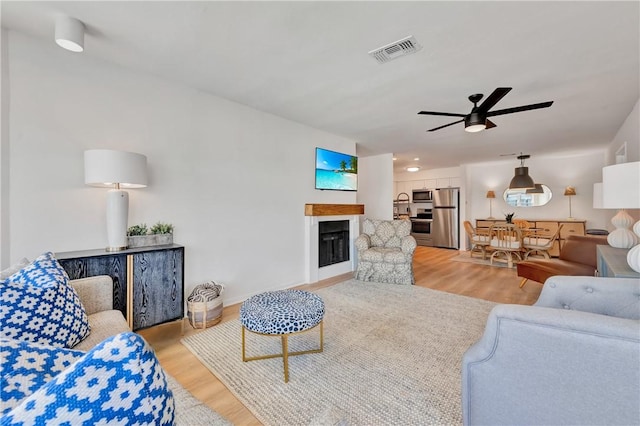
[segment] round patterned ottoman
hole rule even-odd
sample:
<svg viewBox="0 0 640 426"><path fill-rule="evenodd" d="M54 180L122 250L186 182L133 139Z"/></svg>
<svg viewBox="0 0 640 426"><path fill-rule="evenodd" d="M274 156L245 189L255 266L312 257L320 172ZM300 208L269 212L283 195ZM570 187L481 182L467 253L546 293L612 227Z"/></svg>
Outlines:
<svg viewBox="0 0 640 426"><path fill-rule="evenodd" d="M289 381L288 362L288 357L298 355L312 353L318 353L323 351L323 330L324 302L318 295L302 290L282 290L262 293L251 297L242 304L240 310L240 320L242 327L242 357L244 362L279 357L283 358L285 383ZM282 353L250 357L246 357L245 346L245 330L261 335L280 336L282 341ZM312 329L320 325L320 348L288 353L288 335L304 332Z"/></svg>

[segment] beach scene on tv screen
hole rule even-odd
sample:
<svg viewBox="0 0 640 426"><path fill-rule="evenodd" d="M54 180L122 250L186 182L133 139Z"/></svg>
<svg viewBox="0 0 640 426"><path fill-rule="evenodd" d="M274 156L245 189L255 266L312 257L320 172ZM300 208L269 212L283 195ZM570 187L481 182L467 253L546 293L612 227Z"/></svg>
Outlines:
<svg viewBox="0 0 640 426"><path fill-rule="evenodd" d="M321 149L316 149L316 189L353 190L357 190L357 157L332 151Z"/></svg>

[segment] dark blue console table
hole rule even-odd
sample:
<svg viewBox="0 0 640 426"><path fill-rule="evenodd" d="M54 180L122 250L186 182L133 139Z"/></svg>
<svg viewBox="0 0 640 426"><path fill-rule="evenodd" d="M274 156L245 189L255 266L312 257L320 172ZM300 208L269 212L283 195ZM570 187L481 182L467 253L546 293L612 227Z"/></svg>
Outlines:
<svg viewBox="0 0 640 426"><path fill-rule="evenodd" d="M184 315L184 247L176 244L168 245L143 247L115 252L107 252L103 249L55 253L56 257L71 279L76 279L99 275L108 275L112 277L114 285L113 296L114 309L120 310L126 318L130 328L134 331L170 321L182 319Z"/></svg>

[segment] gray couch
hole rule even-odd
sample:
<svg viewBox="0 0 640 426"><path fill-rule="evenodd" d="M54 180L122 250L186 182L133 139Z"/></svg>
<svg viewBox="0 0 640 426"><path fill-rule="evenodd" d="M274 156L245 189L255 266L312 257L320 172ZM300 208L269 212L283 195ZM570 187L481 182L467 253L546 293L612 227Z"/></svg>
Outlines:
<svg viewBox="0 0 640 426"><path fill-rule="evenodd" d="M116 334L130 330L121 312L113 309L113 284L110 276L96 276L88 278L69 281L77 292L89 317L91 331L90 335L72 349L87 351L106 338ZM177 425L231 425L228 421L193 396L173 378L167 374L168 383L174 395L175 403L175 417Z"/></svg>
<svg viewBox="0 0 640 426"><path fill-rule="evenodd" d="M634 279L555 276L548 279L537 302L533 306L499 305L491 311L483 337L465 353L462 366L462 399L464 424L469 425L565 425L569 424L592 425L640 425L640 280Z"/></svg>

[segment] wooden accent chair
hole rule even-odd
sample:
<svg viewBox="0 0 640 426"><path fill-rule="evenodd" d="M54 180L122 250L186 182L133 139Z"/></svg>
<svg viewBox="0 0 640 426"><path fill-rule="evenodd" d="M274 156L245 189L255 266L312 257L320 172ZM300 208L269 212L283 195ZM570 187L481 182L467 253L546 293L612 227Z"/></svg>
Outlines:
<svg viewBox="0 0 640 426"><path fill-rule="evenodd" d="M522 236L521 228L513 224L505 224L503 225L493 225L490 229L490 244L489 246L493 251L490 258L490 263L493 264L494 258L500 259L500 256L503 256L509 268L513 268L513 258L516 257L521 260Z"/></svg>
<svg viewBox="0 0 640 426"><path fill-rule="evenodd" d="M489 247L490 241L488 228L487 230L478 229L473 227L470 221L466 220L468 221L464 221L464 227L471 244L470 257L474 257L473 256L474 251L478 251L482 253L482 259L485 260L486 259L487 247Z"/></svg>
<svg viewBox="0 0 640 426"><path fill-rule="evenodd" d="M528 259L517 264L517 275L523 278L520 284L521 289L529 279L544 284L549 277L557 275L582 276L594 276L597 268L597 245L608 245L606 236L597 236L593 235L585 236L581 236L571 235L561 248L559 258L555 259Z"/></svg>
<svg viewBox="0 0 640 426"><path fill-rule="evenodd" d="M563 224L560 225L554 234L550 236L547 234L535 232L527 233L523 238L524 260L527 260L529 256L537 254L546 259L550 259L549 250L552 249L555 242L559 237Z"/></svg>

